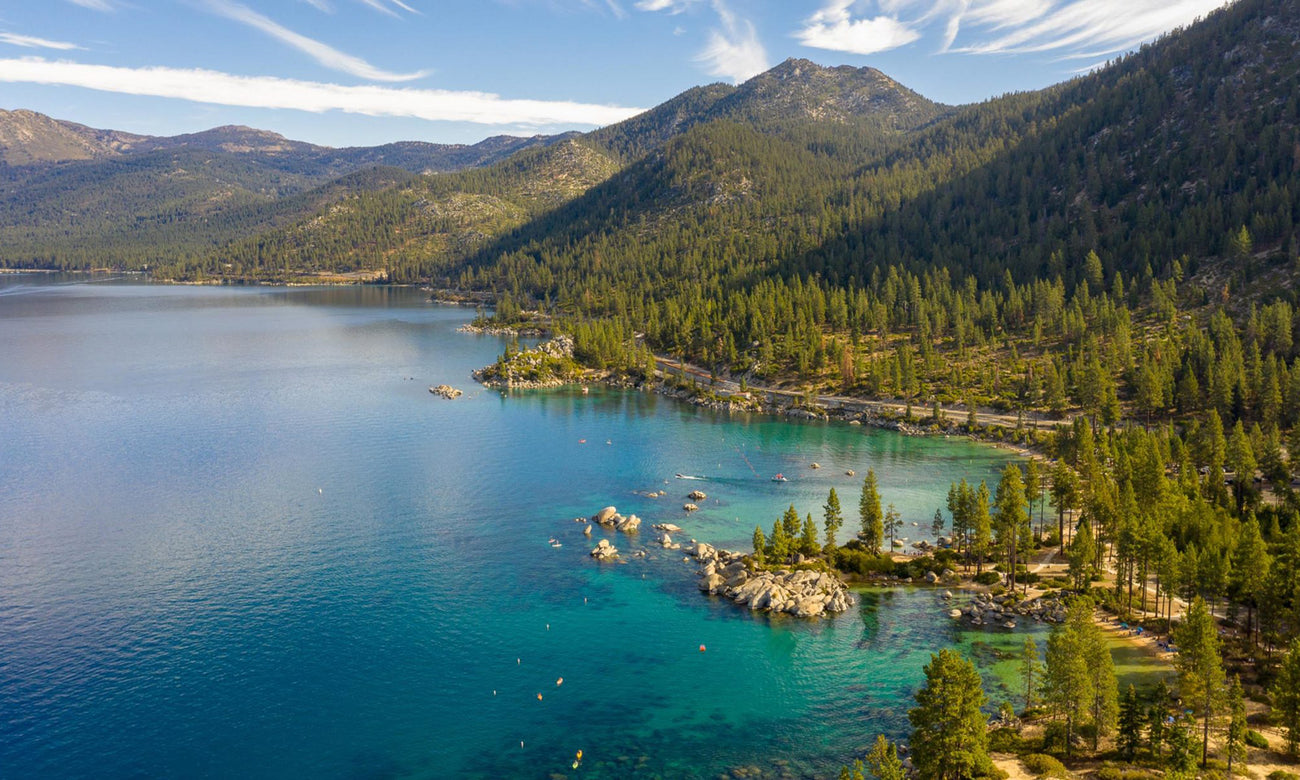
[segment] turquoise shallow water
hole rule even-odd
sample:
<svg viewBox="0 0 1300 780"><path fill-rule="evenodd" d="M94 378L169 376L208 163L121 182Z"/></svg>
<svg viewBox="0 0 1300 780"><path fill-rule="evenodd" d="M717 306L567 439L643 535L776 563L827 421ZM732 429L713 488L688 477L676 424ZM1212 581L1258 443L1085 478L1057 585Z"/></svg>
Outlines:
<svg viewBox="0 0 1300 780"><path fill-rule="evenodd" d="M928 653L955 642L973 646L945 617L938 592L922 589L866 593L859 608L820 623L754 616L700 595L681 556L650 547L647 559L598 566L573 519L611 503L650 522L677 522L697 539L745 547L756 522L768 528L788 503L819 518L828 487L836 486L852 525L862 476L870 465L917 539L953 479L995 479L1006 455L962 441L909 438L856 427L717 415L639 393L559 391L502 396L473 385L468 371L495 358L502 341L455 332L471 311L429 305L415 289L197 288L0 277L0 701L0 774L7 777L282 776L353 777L712 777L738 765L812 776L829 775L882 731L899 737ZM446 381L467 391L454 403L434 398L426 387ZM685 493L697 486L710 494L695 515L681 511ZM652 542L612 536L626 553ZM674 480L676 472L708 475L703 484ZM587 756L577 772L568 766L577 748Z"/></svg>

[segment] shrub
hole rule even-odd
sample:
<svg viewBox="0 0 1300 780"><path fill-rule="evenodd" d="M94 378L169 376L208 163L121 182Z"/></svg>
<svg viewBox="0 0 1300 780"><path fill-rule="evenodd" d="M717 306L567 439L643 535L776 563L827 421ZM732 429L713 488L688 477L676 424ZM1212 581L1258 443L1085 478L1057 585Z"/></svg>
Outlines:
<svg viewBox="0 0 1300 780"><path fill-rule="evenodd" d="M1010 753L1020 753L1024 748L1024 741L1016 729L1008 728L998 728L989 732L988 749L993 752Z"/></svg>
<svg viewBox="0 0 1300 780"><path fill-rule="evenodd" d="M1247 730L1245 737L1245 743L1249 746L1254 748L1263 749L1269 748L1269 744L1266 738L1260 732L1253 730Z"/></svg>
<svg viewBox="0 0 1300 780"><path fill-rule="evenodd" d="M990 586L994 585L1001 581L1001 575L995 571L987 571L977 575L974 579L974 582L981 585Z"/></svg>
<svg viewBox="0 0 1300 780"><path fill-rule="evenodd" d="M883 574L889 574L894 572L896 566L888 555L876 556L864 550L842 547L835 550L835 567L843 571L863 575L876 573Z"/></svg>
<svg viewBox="0 0 1300 780"><path fill-rule="evenodd" d="M1029 772L1040 777L1066 778L1070 776L1063 764L1057 759L1049 755L1038 753L1036 754L1029 754L1021 757L1021 761Z"/></svg>
<svg viewBox="0 0 1300 780"><path fill-rule="evenodd" d="M1300 780L1300 775L1282 770L1275 770L1267 775L1267 780Z"/></svg>
<svg viewBox="0 0 1300 780"><path fill-rule="evenodd" d="M1104 766L1096 772L1095 777L1099 780L1155 780L1156 776L1146 770L1130 768L1121 768L1113 766Z"/></svg>

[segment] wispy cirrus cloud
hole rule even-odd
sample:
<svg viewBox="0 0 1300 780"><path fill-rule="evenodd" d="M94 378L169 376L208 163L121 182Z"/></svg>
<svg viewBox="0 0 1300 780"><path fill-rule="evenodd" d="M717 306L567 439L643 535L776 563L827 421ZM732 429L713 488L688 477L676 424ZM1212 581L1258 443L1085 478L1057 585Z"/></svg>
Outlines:
<svg viewBox="0 0 1300 780"><path fill-rule="evenodd" d="M41 48L57 50L76 50L84 48L79 45L67 42L51 40L37 37L6 32L0 32L0 44L7 44L27 48Z"/></svg>
<svg viewBox="0 0 1300 780"><path fill-rule="evenodd" d="M1094 57L1124 51L1181 25L1185 25L1225 4L1224 0L1163 0L1157 3L1146 0L1075 0L1067 3L1059 3L1013 22L1005 22L1000 26L1010 29L1000 35L966 44L956 50L974 53L1021 53L1055 51L1082 56Z"/></svg>
<svg viewBox="0 0 1300 780"><path fill-rule="evenodd" d="M697 56L697 61L704 63L708 72L712 75L728 78L738 83L760 73L768 68L768 56L765 48L759 39L754 25L750 20L739 17L730 10L722 0L713 0L712 5L722 25L710 31L708 44Z"/></svg>
<svg viewBox="0 0 1300 780"><path fill-rule="evenodd" d="M321 42L295 32L246 6L226 0L207 0L206 6L215 13L253 28L285 44L306 54L325 67L370 80L392 82L409 81L429 75L427 71L411 73L396 73L381 69L360 58L341 51Z"/></svg>
<svg viewBox="0 0 1300 780"><path fill-rule="evenodd" d="M936 50L972 54L1012 54L1057 52L1066 57L1095 58L1128 50L1225 5L1228 0L874 0L826 0L822 8L806 19L794 36L807 46L858 54L868 54L891 50L922 40L937 41Z"/></svg>
<svg viewBox="0 0 1300 780"><path fill-rule="evenodd" d="M702 63L709 74L740 82L767 69L769 61L767 52L752 21L734 13L724 0L710 0L709 5L718 18L718 26L710 30L706 44L696 57L696 61ZM674 15L684 13L702 4L702 0L637 0L635 8L648 12L665 12Z"/></svg>
<svg viewBox="0 0 1300 780"><path fill-rule="evenodd" d="M80 7L103 12L110 12L116 10L114 6L107 0L66 0L69 2Z"/></svg>
<svg viewBox="0 0 1300 780"><path fill-rule="evenodd" d="M671 14L679 14L684 12L692 6L697 4L701 0L637 0L635 7L639 10L650 12L665 11Z"/></svg>
<svg viewBox="0 0 1300 780"><path fill-rule="evenodd" d="M509 99L492 93L404 88L371 85L352 86L259 76L239 76L218 71L161 67L129 68L33 58L0 59L0 82L72 86L114 93L178 99L230 106L295 110L319 113L334 111L372 116L410 117L424 120L535 127L558 126L598 126L621 121L645 109L565 101Z"/></svg>

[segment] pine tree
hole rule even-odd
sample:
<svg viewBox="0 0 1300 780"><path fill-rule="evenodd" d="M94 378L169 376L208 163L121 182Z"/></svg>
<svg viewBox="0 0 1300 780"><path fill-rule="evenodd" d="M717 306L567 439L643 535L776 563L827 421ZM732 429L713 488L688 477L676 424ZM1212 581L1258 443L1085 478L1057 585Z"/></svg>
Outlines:
<svg viewBox="0 0 1300 780"><path fill-rule="evenodd" d="M1068 552L1069 572L1075 590L1080 593L1086 592L1090 586L1094 570L1093 566L1097 551L1097 547L1093 539L1090 522L1085 519L1080 522L1074 538L1070 543Z"/></svg>
<svg viewBox="0 0 1300 780"><path fill-rule="evenodd" d="M1201 766L1205 766L1208 760L1208 740L1211 722L1221 706L1225 679L1216 627L1203 599L1198 596L1188 610L1182 623L1172 633L1179 650L1174 662L1179 674L1179 688L1183 698L1197 709L1204 720Z"/></svg>
<svg viewBox="0 0 1300 780"><path fill-rule="evenodd" d="M866 775L866 767L861 759L857 759L852 766L842 766L839 775L839 780L867 780Z"/></svg>
<svg viewBox="0 0 1300 780"><path fill-rule="evenodd" d="M970 543L971 553L975 557L977 573L982 572L982 564L989 551L992 542L991 521L989 510L990 494L986 483L982 480L974 495L974 499L971 505L970 527L971 539Z"/></svg>
<svg viewBox="0 0 1300 780"><path fill-rule="evenodd" d="M1169 730L1167 723L1170 711L1171 693L1165 679L1161 678L1156 685L1151 695L1147 709L1148 745L1152 758L1158 762L1162 760Z"/></svg>
<svg viewBox="0 0 1300 780"><path fill-rule="evenodd" d="M752 541L755 561L760 565L764 563L767 541L760 526L756 526L753 534Z"/></svg>
<svg viewBox="0 0 1300 780"><path fill-rule="evenodd" d="M884 538L883 515L876 477L873 469L869 469L864 479L862 495L860 501L861 530L859 537L868 549L879 555Z"/></svg>
<svg viewBox="0 0 1300 780"><path fill-rule="evenodd" d="M993 521L998 547L1007 564L1008 585L1012 589L1016 588L1015 571L1017 563L1017 555L1028 536L1028 517L1020 467L1009 463L1004 470L997 486Z"/></svg>
<svg viewBox="0 0 1300 780"><path fill-rule="evenodd" d="M1077 475L1062 458L1053 469L1051 494L1058 513L1058 527L1059 543L1063 546L1065 542L1064 527L1064 519L1065 513L1076 506L1078 500L1079 484Z"/></svg>
<svg viewBox="0 0 1300 780"><path fill-rule="evenodd" d="M1239 677L1234 676L1227 693L1227 707L1229 715L1229 722L1225 738L1225 750L1227 754L1227 776L1231 777L1234 760L1245 761L1247 757L1246 744L1245 740L1248 727L1246 709L1244 699L1244 694Z"/></svg>
<svg viewBox="0 0 1300 780"><path fill-rule="evenodd" d="M1135 758L1142 741L1142 730L1146 717L1146 713L1134 687L1131 683L1120 700L1117 746L1121 756L1127 761L1132 762Z"/></svg>
<svg viewBox="0 0 1300 780"><path fill-rule="evenodd" d="M932 521L931 532L937 541L943 534L945 528L946 522L941 509L936 508Z"/></svg>
<svg viewBox="0 0 1300 780"><path fill-rule="evenodd" d="M802 531L802 520L792 503L782 516L781 521L787 537L791 540L792 553L798 545L797 543Z"/></svg>
<svg viewBox="0 0 1300 780"><path fill-rule="evenodd" d="M1117 689L1112 660L1104 637L1092 619L1093 603L1090 598L1080 597L1071 602L1065 622L1054 626L1048 640L1044 678L1044 698L1057 716L1065 716L1067 752L1078 726L1085 722L1093 724L1094 751L1100 738L1113 731L1118 713Z"/></svg>
<svg viewBox="0 0 1300 780"><path fill-rule="evenodd" d="M1276 721L1285 730L1287 752L1294 757L1300 744L1300 638L1292 642L1278 672L1277 677L1271 691L1273 702L1273 713Z"/></svg>
<svg viewBox="0 0 1300 780"><path fill-rule="evenodd" d="M818 541L817 528L813 520L811 513L808 513L803 524L799 544L799 551L806 556L815 556L821 550L821 546Z"/></svg>
<svg viewBox="0 0 1300 780"><path fill-rule="evenodd" d="M894 504L890 503L887 508L883 525L890 539L890 550L892 551L895 545L896 534L902 528L903 522L899 513L895 508Z"/></svg>
<svg viewBox="0 0 1300 780"><path fill-rule="evenodd" d="M926 684L915 695L918 706L909 711L909 720L914 729L910 740L915 768L919 776L936 780L962 780L982 774L991 764L987 751L987 727L980 709L986 701L980 677L974 666L951 649L942 649L925 667Z"/></svg>
<svg viewBox="0 0 1300 780"><path fill-rule="evenodd" d="M1024 476L1024 485L1028 508L1029 518L1032 526L1032 519L1034 504L1041 500L1043 476L1042 467L1037 459L1031 458L1025 463ZM1039 533L1041 536L1042 526L1041 505L1040 504Z"/></svg>
<svg viewBox="0 0 1300 780"><path fill-rule="evenodd" d="M1032 637L1026 637L1022 646L1020 673L1024 699L1024 710L1029 711L1034 707L1036 689L1035 685L1037 677L1041 669L1037 644Z"/></svg>
<svg viewBox="0 0 1300 780"><path fill-rule="evenodd" d="M905 780L906 774L903 764L899 758L896 746L882 735L879 735L867 757L867 763L875 780Z"/></svg>
<svg viewBox="0 0 1300 780"><path fill-rule="evenodd" d="M780 518L774 524L769 543L769 553L772 560L778 564L784 563L791 553L791 548L793 541L786 531L785 525Z"/></svg>
<svg viewBox="0 0 1300 780"><path fill-rule="evenodd" d="M833 551L836 545L836 537L843 523L843 516L839 499L833 486L829 492L824 508L824 522L826 545L826 549L828 553Z"/></svg>
<svg viewBox="0 0 1300 780"><path fill-rule="evenodd" d="M1190 780L1194 775L1196 762L1192 732L1195 725L1187 716L1175 719L1165 730L1165 742L1169 750L1164 762L1167 777L1177 780Z"/></svg>

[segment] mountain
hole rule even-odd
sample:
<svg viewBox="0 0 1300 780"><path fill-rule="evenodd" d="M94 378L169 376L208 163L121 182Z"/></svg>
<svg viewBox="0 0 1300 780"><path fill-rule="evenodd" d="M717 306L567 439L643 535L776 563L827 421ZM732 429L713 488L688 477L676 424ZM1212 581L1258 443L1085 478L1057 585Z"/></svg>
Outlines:
<svg viewBox="0 0 1300 780"><path fill-rule="evenodd" d="M472 145L446 145L411 142L337 149L289 140L276 133L239 126L228 126L180 136L156 137L90 128L28 111L0 111L0 199L0 262L23 266L89 267L154 265L209 254L217 248L260 231L275 229L288 218L305 219L344 194L395 185L416 173L442 173L490 164L523 150L555 143L566 136L493 137ZM374 167L372 175L351 175Z"/></svg>
<svg viewBox="0 0 1300 780"><path fill-rule="evenodd" d="M61 121L28 110L0 111L0 162L15 166L42 163L100 159L121 154L147 137L113 131L98 130L74 123Z"/></svg>

